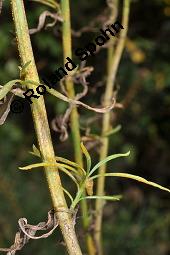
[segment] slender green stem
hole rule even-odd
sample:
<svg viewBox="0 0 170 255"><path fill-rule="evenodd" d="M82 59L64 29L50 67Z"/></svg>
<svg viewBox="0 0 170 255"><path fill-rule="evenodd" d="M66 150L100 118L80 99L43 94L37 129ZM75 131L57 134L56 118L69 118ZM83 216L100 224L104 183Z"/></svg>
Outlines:
<svg viewBox="0 0 170 255"><path fill-rule="evenodd" d="M77 239L74 228L73 222L68 212L68 208L65 199L60 179L57 168L46 166L45 168L45 172L48 184L52 199L53 204L64 239L66 244L67 250L69 255L82 255ZM23 0L11 0L12 7L12 11L15 25L17 40L21 61L22 66L29 61L31 61L30 65L27 67L26 80L34 80L35 82L39 82L39 78L35 64L28 28L24 7ZM39 146L43 161L49 162L53 164L56 162L52 143L50 133L46 111L43 96L38 99L34 99L33 103L31 106L32 114ZM29 84L27 88L34 89L33 85Z"/></svg>
<svg viewBox="0 0 170 255"><path fill-rule="evenodd" d="M69 0L61 0L61 7L63 19L63 38L64 58L64 62L66 61L66 57L68 57L72 59L72 50L71 29L70 7L70 5ZM79 117L78 112L76 107L73 107L71 114L71 125L72 137L74 146L75 158L76 162L82 167L83 167L83 157L80 145L81 141L79 122ZM82 218L85 231L89 230L88 229L89 223L88 210L87 203L84 199L82 202L81 200L81 209L83 218ZM74 86L73 82L70 78L66 80L66 87L68 94L69 98L74 98L75 96ZM94 253L93 243L91 238L89 234L87 232L87 246L89 255L93 255Z"/></svg>
<svg viewBox="0 0 170 255"><path fill-rule="evenodd" d="M81 188L79 189L75 198L71 206L71 209L75 209L75 208L79 202L84 193L86 181L87 180L83 181L82 185L81 183Z"/></svg>
<svg viewBox="0 0 170 255"><path fill-rule="evenodd" d="M117 72L124 47L126 35L127 35L128 25L129 16L130 0L124 0L123 13L122 24L124 28L120 33L120 38L118 41L117 47L116 47L114 55L113 56L112 50L108 50L108 74L106 88L104 98L104 105L108 105L110 103L112 99L115 82ZM95 239L98 250L98 254L101 255L103 254L102 246L101 233L102 224L103 208L103 202L100 200L96 200L96 204L95 209L96 209L95 228ZM102 144L100 151L100 160L102 160L107 157L108 153L109 141L108 137L103 137L105 133L109 132L111 125L110 121L111 113L105 113L103 117L102 126ZM102 196L104 195L104 191L105 177L104 175L106 170L106 165L104 165L100 167L99 171L100 177L98 178L97 187L97 194L98 196Z"/></svg>
<svg viewBox="0 0 170 255"><path fill-rule="evenodd" d="M63 45L64 59L64 63L66 60L67 62L66 57L68 57L72 59L72 49L71 30L70 13L70 9L69 0L62 0L61 3L62 15L64 20L63 23ZM82 168L83 164L83 158L80 145L81 137L80 138L79 118L76 106L75 108L74 106L71 113L71 128L74 146L75 153L75 157L77 164L79 164ZM75 96L74 85L72 80L71 79L67 79L66 82L66 86L68 94L68 95L70 98L74 98Z"/></svg>

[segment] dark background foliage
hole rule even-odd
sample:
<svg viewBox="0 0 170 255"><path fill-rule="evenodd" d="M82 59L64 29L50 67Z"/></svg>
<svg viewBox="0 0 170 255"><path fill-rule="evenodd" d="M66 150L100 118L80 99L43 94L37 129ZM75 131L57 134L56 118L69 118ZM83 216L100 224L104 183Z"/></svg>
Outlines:
<svg viewBox="0 0 170 255"><path fill-rule="evenodd" d="M113 112L113 127L121 123L122 129L118 134L110 136L110 154L131 150L131 156L127 159L116 160L108 165L109 171L129 172L149 179L165 186L169 187L170 173L169 169L170 161L169 152L170 138L169 134L170 126L170 74L169 70L170 52L170 0L137 0L132 2L128 37L134 46L132 51L127 43L123 56L116 81L118 92L118 101L125 104L125 109ZM25 104L24 112L20 114L10 113L6 122L0 129L0 247L10 246L13 242L17 226L17 220L21 217L27 217L30 223L36 223L45 219L48 210L52 207L45 178L41 169L30 172L22 172L18 170L18 166L23 166L33 162L33 158L28 152L36 141L29 105ZM114 179L106 181L106 194L123 194L123 199L119 202L106 204L104 209L103 232L106 254L157 255L170 255L170 216L169 195L156 189L130 181ZM40 76L48 75L62 65L62 56L61 35L58 24L55 28L44 30L37 34L32 36L32 42L37 66ZM3 9L0 18L1 25L0 34L0 80L1 84L18 77L18 71L19 59L15 40L9 1L4 1ZM89 80L89 94L82 100L92 105L99 105L104 92L104 83L106 75L106 50L101 50L99 54L88 60L87 64L96 66ZM79 1L71 1L73 29L77 30L86 25L102 12L106 6L104 1ZM18 254L65 254L64 249L60 243L61 237L58 230L46 240L32 241ZM51 130L56 154L61 155L69 159L73 159L73 151L71 139L61 144L58 134ZM55 116L63 113L66 108L65 104L50 95L46 95L46 102L50 124ZM37 25L39 15L45 9L42 5L25 0L29 27L31 28ZM95 33L88 33L73 39L73 49L83 46L95 37ZM82 131L82 136L88 119L96 115L83 109L79 109ZM90 125L92 133L100 133L101 121L101 114L98 119ZM82 241L84 233L80 229L81 215L77 220L78 236ZM93 155L94 163L98 161L98 151L96 146L89 152ZM102 86L96 87L97 81L102 81ZM68 180L64 179L65 187L69 184ZM90 206L93 213L93 202Z"/></svg>

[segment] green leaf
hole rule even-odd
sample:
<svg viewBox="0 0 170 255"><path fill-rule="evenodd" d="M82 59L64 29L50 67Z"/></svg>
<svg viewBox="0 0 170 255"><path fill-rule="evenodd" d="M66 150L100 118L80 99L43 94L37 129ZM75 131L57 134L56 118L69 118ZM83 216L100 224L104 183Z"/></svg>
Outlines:
<svg viewBox="0 0 170 255"><path fill-rule="evenodd" d="M20 78L22 81L26 79L25 78L27 74L27 68L30 64L31 62L31 60L27 62L21 67L22 66L18 66L18 67L20 71Z"/></svg>
<svg viewBox="0 0 170 255"><path fill-rule="evenodd" d="M122 195L116 195L112 196L89 196L81 197L80 200L87 199L100 199L114 201L119 201L122 197Z"/></svg>
<svg viewBox="0 0 170 255"><path fill-rule="evenodd" d="M41 3L42 4L46 5L54 9L59 9L60 6L59 5L56 1L52 0L32 0L32 1Z"/></svg>
<svg viewBox="0 0 170 255"><path fill-rule="evenodd" d="M70 199L72 204L73 202L73 198L71 194L64 188L61 186L61 187L63 190L67 195Z"/></svg>
<svg viewBox="0 0 170 255"><path fill-rule="evenodd" d="M33 164L23 167L19 167L20 170L31 170L35 168L44 167L51 167L53 166L61 170L67 174L76 184L78 189L79 189L79 185L76 179L75 178L68 170L61 166L56 163L54 164L47 162L42 162L44 163L39 163Z"/></svg>
<svg viewBox="0 0 170 255"><path fill-rule="evenodd" d="M30 170L36 168L49 166L53 166L57 168L57 163L53 164L48 162L45 162L41 163L37 163L33 164L23 167L19 167L20 170Z"/></svg>
<svg viewBox="0 0 170 255"><path fill-rule="evenodd" d="M38 150L34 144L33 145L33 151L29 153L36 156L41 157L40 151Z"/></svg>
<svg viewBox="0 0 170 255"><path fill-rule="evenodd" d="M80 189L79 185L75 177L66 169L64 167L58 166L58 169L62 171L66 174L74 181L76 185L78 190Z"/></svg>
<svg viewBox="0 0 170 255"><path fill-rule="evenodd" d="M82 151L86 158L87 168L87 173L89 173L91 168L91 159L90 155L87 150L83 143L81 141L81 147Z"/></svg>
<svg viewBox="0 0 170 255"><path fill-rule="evenodd" d="M135 180L139 182L145 183L146 184L157 188L165 191L170 192L170 189L164 187L158 184L147 180L139 176L134 175L126 173L107 173L103 175L98 174L100 175L96 175L90 178L92 180L97 178L101 176L110 177L119 177L131 179Z"/></svg>
<svg viewBox="0 0 170 255"><path fill-rule="evenodd" d="M90 172L89 175L90 176L100 167L105 164L109 161L113 160L114 159L122 157L126 157L130 155L130 151L124 154L117 154L111 155L107 157L106 158L95 165Z"/></svg>
<svg viewBox="0 0 170 255"><path fill-rule="evenodd" d="M19 80L13 80L11 81L10 81L3 86L0 90L0 100L2 100L8 93L9 92L10 92L13 86L17 83L22 82Z"/></svg>
<svg viewBox="0 0 170 255"><path fill-rule="evenodd" d="M117 126L113 129L109 131L108 132L103 134L102 137L106 137L114 134L120 131L122 127L120 126L122 125L119 125Z"/></svg>
<svg viewBox="0 0 170 255"><path fill-rule="evenodd" d="M64 167L64 168L69 170L73 172L77 175L78 174L77 170L73 167L65 164L57 163L57 166L60 167Z"/></svg>
<svg viewBox="0 0 170 255"><path fill-rule="evenodd" d="M70 165L81 170L83 173L84 174L86 174L85 170L80 166L76 163L67 159L60 157L57 156L55 157L57 161L62 162L68 165Z"/></svg>

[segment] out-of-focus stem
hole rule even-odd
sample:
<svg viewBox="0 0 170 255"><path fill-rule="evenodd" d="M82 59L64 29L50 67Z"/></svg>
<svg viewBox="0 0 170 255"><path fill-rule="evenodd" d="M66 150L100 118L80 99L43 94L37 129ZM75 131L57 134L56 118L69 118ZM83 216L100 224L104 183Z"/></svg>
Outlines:
<svg viewBox="0 0 170 255"><path fill-rule="evenodd" d="M53 204L64 239L68 253L70 255L82 255L77 239L74 228L73 220L68 212L68 208L65 199L60 178L57 168L55 169L52 167L45 167L45 172L48 184L52 199ZM22 66L28 62L31 61L31 62L27 68L26 80L32 80L39 83L39 78L35 64L27 23L23 0L11 0L12 10L16 32L17 40L21 61ZM33 118L40 151L42 156L42 160L54 164L56 163L53 147L51 139L47 116L43 96L38 99L34 99L31 107ZM31 84L27 84L29 89L35 89Z"/></svg>
<svg viewBox="0 0 170 255"><path fill-rule="evenodd" d="M66 57L68 57L72 59L72 48L71 31L71 27L70 8L70 4L69 0L61 0L61 8L63 20L63 35L62 33L63 39L64 63L66 60L67 62ZM83 167L83 158L81 149L80 145L81 141L78 112L76 106L72 108L71 117L71 126L72 136L74 147L75 159L78 164L82 167ZM81 209L83 218L83 224L85 231L87 231L89 226L89 220L88 213L87 202L82 200L81 203ZM65 80L67 81L65 82L68 95L71 99L75 97L75 93L74 86L72 79L69 77L70 78ZM87 233L86 235L87 239L87 247L89 255L93 255L94 254L94 250L93 243L91 236Z"/></svg>
<svg viewBox="0 0 170 255"><path fill-rule="evenodd" d="M104 105L108 105L110 103L112 99L115 82L116 76L123 51L128 28L129 14L130 4L130 0L124 0L123 9L123 11L122 24L124 28L120 33L120 37L118 41L118 43L115 49L114 54L113 53L112 49L108 49L108 74L106 88L104 98ZM96 200L96 204L95 208L96 210L95 225L95 241L97 246L98 254L101 255L103 254L102 241L101 234L102 224L103 208L103 204L102 200ZM111 124L110 121L111 113L108 112L103 115L102 127L102 131L101 135L103 138L101 140L102 143L100 151L100 160L102 160L107 157L108 153L109 142L109 138L107 137L103 137L106 132L107 133L111 128ZM97 187L97 195L100 196L104 195L105 176L102 176L98 178ZM100 167L99 172L100 175L104 175L104 174L106 170L106 165L104 165Z"/></svg>

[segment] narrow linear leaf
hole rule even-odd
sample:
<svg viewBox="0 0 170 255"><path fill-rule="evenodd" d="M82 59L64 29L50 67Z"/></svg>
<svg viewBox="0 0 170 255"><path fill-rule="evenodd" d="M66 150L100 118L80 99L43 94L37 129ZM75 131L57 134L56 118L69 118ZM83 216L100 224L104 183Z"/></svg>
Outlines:
<svg viewBox="0 0 170 255"><path fill-rule="evenodd" d="M78 190L80 189L79 185L76 179L68 170L63 167L59 166L58 169L62 171L70 177L76 185Z"/></svg>
<svg viewBox="0 0 170 255"><path fill-rule="evenodd" d="M89 196L81 197L80 200L87 199L100 199L114 201L119 201L122 197L122 195L116 195L112 196Z"/></svg>
<svg viewBox="0 0 170 255"><path fill-rule="evenodd" d="M0 100L2 100L8 93L9 92L10 92L12 88L15 84L20 82L22 80L13 80L11 81L10 81L3 86L0 90Z"/></svg>
<svg viewBox="0 0 170 255"><path fill-rule="evenodd" d="M117 154L111 155L107 157L103 160L96 164L91 170L89 174L89 176L93 174L99 167L107 163L107 162L117 158L124 157L126 157L130 155L130 151L124 154Z"/></svg>
<svg viewBox="0 0 170 255"><path fill-rule="evenodd" d="M41 157L40 151L38 150L34 144L33 145L33 151L29 153L38 157Z"/></svg>
<svg viewBox="0 0 170 255"><path fill-rule="evenodd" d="M67 159L60 157L57 156L55 157L57 161L62 162L68 165L74 166L74 167L79 169L85 174L86 174L85 170L80 166L76 163Z"/></svg>
<svg viewBox="0 0 170 255"><path fill-rule="evenodd" d="M70 198L71 202L72 204L73 202L73 198L71 194L64 188L61 186L61 187L68 197Z"/></svg>
<svg viewBox="0 0 170 255"><path fill-rule="evenodd" d="M41 163L37 163L33 164L23 167L19 167L20 170L30 170L36 168L47 166L53 166L57 167L57 163L53 164L48 162L45 162Z"/></svg>
<svg viewBox="0 0 170 255"><path fill-rule="evenodd" d="M103 137L105 137L118 133L121 129L122 128L121 125L116 126L114 129L113 129L108 132L103 134Z"/></svg>
<svg viewBox="0 0 170 255"><path fill-rule="evenodd" d="M32 0L32 1L40 3L48 6L54 9L59 9L59 5L56 1L52 0Z"/></svg>
<svg viewBox="0 0 170 255"><path fill-rule="evenodd" d="M73 175L66 169L65 168L60 166L56 163L57 164L53 164L46 162L42 162L44 163L39 163L33 164L23 167L19 167L20 170L25 170L23 171L27 170L31 170L35 168L50 166L53 166L61 170L67 174L76 184L79 190L79 185L77 181Z"/></svg>
<svg viewBox="0 0 170 255"><path fill-rule="evenodd" d="M81 147L82 151L86 158L87 168L87 172L88 174L91 168L91 157L89 153L83 143L81 141Z"/></svg>
<svg viewBox="0 0 170 255"><path fill-rule="evenodd" d="M31 61L32 60L29 61L22 66L23 67L19 66L18 67L20 71L20 76L23 77L25 76L26 72L26 68L30 65Z"/></svg>
<svg viewBox="0 0 170 255"><path fill-rule="evenodd" d="M154 182L149 181L139 176L134 175L126 173L107 173L103 175L106 177L118 177L131 179L135 180L139 182L145 183L146 184L157 188L165 191L170 192L170 189L164 187ZM102 175L96 175L92 177L89 179L93 179L92 180L97 178L101 176Z"/></svg>
<svg viewBox="0 0 170 255"><path fill-rule="evenodd" d="M110 112L115 106L116 102L114 98L112 99L112 103L109 105L105 107L101 108L95 108L85 104L83 102L73 99L67 97L63 95L63 94L52 88L49 89L45 84L41 84L46 87L47 92L56 97L59 99L71 104L81 106L89 110L99 113L103 113ZM41 85L31 80L25 80L27 81L22 81L22 84L27 85L27 83L37 86L37 85Z"/></svg>
<svg viewBox="0 0 170 255"><path fill-rule="evenodd" d="M63 163L66 163L64 164L63 164L56 162L56 166L58 166L65 167L65 168L70 170L77 174L79 173L77 171L76 168L79 169L81 169L84 175L85 174L86 174L85 170L82 168L77 164L76 163L61 157L55 157L57 161L59 161ZM31 154L38 157L41 157L40 151L37 149L35 145L33 145L33 151L29 153ZM74 167L71 167L72 165ZM69 166L70 164L71 166ZM22 170L24 170L23 168Z"/></svg>
<svg viewBox="0 0 170 255"><path fill-rule="evenodd" d="M65 164L57 163L57 166L60 167L64 167L64 168L69 170L73 172L77 175L78 173L76 169L70 166Z"/></svg>

